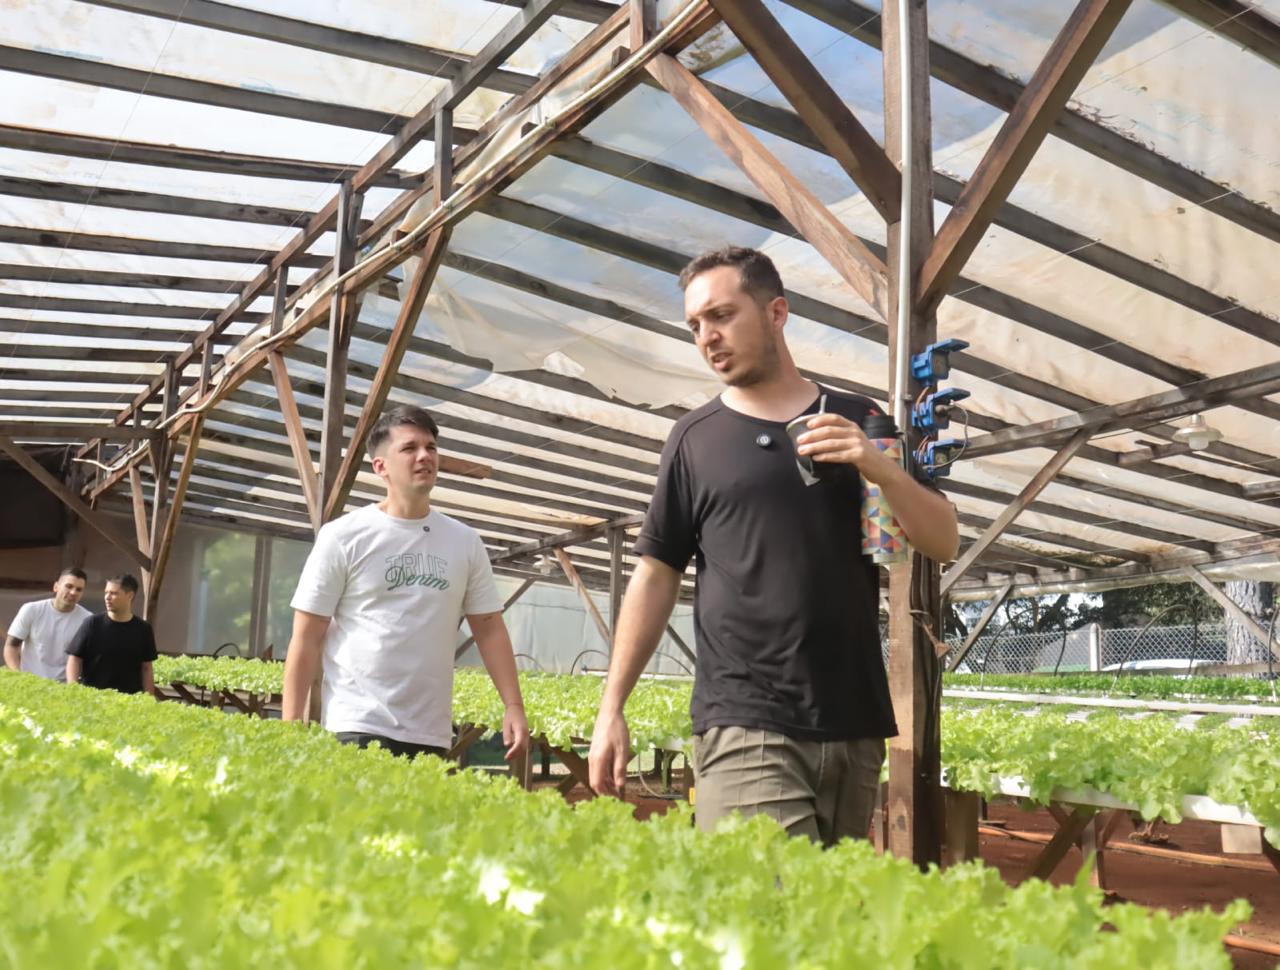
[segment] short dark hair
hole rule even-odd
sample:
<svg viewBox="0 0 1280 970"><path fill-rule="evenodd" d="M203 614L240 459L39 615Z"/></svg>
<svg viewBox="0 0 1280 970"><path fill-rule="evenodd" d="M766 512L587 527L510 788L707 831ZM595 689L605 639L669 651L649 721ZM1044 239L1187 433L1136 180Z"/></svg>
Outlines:
<svg viewBox="0 0 1280 970"><path fill-rule="evenodd" d="M109 578L106 582L115 584L127 591L136 594L139 588L139 583L136 577L131 574L126 572Z"/></svg>
<svg viewBox="0 0 1280 970"><path fill-rule="evenodd" d="M763 305L785 294L780 276L772 260L762 252L751 248L731 246L701 254L689 262L680 273L678 283L683 292L696 276L717 268L726 266L738 269L742 289Z"/></svg>
<svg viewBox="0 0 1280 970"><path fill-rule="evenodd" d="M438 440L439 436L438 426L431 414L422 408L410 405L399 405L384 411L369 433L366 448L372 458L386 442L395 427L409 425L431 433L432 437Z"/></svg>
<svg viewBox="0 0 1280 970"><path fill-rule="evenodd" d="M71 576L87 582L87 573L81 568L70 566L62 568L58 575L59 579L65 576Z"/></svg>

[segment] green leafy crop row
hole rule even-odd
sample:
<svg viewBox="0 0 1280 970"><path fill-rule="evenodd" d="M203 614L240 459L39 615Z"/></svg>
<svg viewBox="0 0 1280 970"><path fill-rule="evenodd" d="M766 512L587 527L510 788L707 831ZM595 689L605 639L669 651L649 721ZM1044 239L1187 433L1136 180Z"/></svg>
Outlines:
<svg viewBox="0 0 1280 970"><path fill-rule="evenodd" d="M1036 880L1011 890L994 871L975 864L925 875L858 842L824 852L761 818L707 836L692 828L687 807L642 824L618 801L601 799L571 807L552 792L530 796L508 781L469 771L451 775L437 758L409 762L341 745L317 729L52 683L3 670L0 676L0 878L0 967L209 968L252 966L327 968L473 967L688 968L1040 968L1229 967L1220 938L1248 913L1248 904L1176 917L1127 905L1108 906L1084 880L1059 890Z"/></svg>

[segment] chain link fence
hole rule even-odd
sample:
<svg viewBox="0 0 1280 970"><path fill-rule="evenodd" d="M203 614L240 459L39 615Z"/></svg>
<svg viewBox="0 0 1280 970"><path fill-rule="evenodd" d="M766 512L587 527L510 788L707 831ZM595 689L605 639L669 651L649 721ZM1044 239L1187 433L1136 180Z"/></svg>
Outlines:
<svg viewBox="0 0 1280 970"><path fill-rule="evenodd" d="M980 637L959 668L961 672L1016 673L1042 673L1126 669L1193 667L1209 664L1225 664L1228 660L1228 636L1225 624L1210 624L1102 629L1098 624L1090 624L1075 630L1025 633L1002 627ZM949 665L963 642L963 638L947 641L951 649L944 663ZM1253 657L1265 657L1262 646L1255 641L1250 652Z"/></svg>

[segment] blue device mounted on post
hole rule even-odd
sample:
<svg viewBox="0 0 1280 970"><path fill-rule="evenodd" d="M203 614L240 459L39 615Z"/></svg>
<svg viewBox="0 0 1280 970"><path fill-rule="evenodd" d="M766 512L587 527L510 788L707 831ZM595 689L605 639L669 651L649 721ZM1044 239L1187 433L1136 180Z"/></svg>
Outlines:
<svg viewBox="0 0 1280 970"><path fill-rule="evenodd" d="M952 411L960 401L970 396L970 392L956 387L938 391L938 384L950 375L950 354L970 347L967 341L953 338L933 343L911 358L911 373L918 382L933 393L922 396L912 409L911 424L924 438L916 452L916 460L931 478L946 477L950 471L950 466L964 449L968 437L967 422L964 442L953 439L937 440L937 433L948 428Z"/></svg>
<svg viewBox="0 0 1280 970"><path fill-rule="evenodd" d="M948 376L950 371L949 354L967 349L970 345L967 341L952 338L929 345L923 352L913 355L911 362L911 373L919 383L924 386L935 385Z"/></svg>
<svg viewBox="0 0 1280 970"><path fill-rule="evenodd" d="M927 396L913 408L912 419L913 426L926 435L945 430L949 427L952 408L956 403L969 397L971 392L958 388L950 388Z"/></svg>

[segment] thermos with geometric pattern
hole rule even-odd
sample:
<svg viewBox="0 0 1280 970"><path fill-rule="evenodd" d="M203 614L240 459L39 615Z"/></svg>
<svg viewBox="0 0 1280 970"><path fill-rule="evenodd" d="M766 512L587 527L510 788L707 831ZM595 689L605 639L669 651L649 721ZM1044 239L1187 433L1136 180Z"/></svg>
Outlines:
<svg viewBox="0 0 1280 970"><path fill-rule="evenodd" d="M861 521L862 552L878 564L888 564L908 561L909 549L905 535L877 485L869 482L864 477L862 484ZM897 463L902 463L902 445L892 418L886 415L871 415L864 421L863 430L872 443Z"/></svg>

